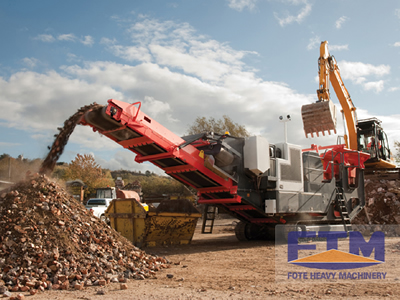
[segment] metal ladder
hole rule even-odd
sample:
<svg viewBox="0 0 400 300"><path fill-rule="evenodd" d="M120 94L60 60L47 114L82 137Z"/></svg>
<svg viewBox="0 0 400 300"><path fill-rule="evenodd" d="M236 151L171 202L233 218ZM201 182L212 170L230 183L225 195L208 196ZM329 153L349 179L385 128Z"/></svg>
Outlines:
<svg viewBox="0 0 400 300"><path fill-rule="evenodd" d="M344 196L342 188L337 187L336 190L336 202L344 227L345 231L348 232L352 230L352 227L349 215L346 204L346 200Z"/></svg>
<svg viewBox="0 0 400 300"><path fill-rule="evenodd" d="M215 218L217 210L217 207L212 205L206 205L205 208L203 217L202 230L202 234L211 234L213 229L214 223Z"/></svg>

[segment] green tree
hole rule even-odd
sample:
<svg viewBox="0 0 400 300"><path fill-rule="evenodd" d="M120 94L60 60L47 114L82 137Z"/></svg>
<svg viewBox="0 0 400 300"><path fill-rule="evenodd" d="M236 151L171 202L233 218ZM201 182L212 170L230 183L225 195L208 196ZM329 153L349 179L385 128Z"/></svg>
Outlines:
<svg viewBox="0 0 400 300"><path fill-rule="evenodd" d="M192 125L190 125L188 132L189 135L205 132L209 132L211 131L218 134L224 134L227 130L230 135L237 137L248 137L249 133L244 126L234 122L231 118L226 115L222 115L224 116L220 119L216 119L212 117L207 118L205 117L197 117Z"/></svg>
<svg viewBox="0 0 400 300"><path fill-rule="evenodd" d="M71 162L66 170L64 175L66 180L71 180L80 179L87 185L87 189L85 191L85 198L92 193L95 193L96 188L111 186L114 184L112 179L111 174L107 169L103 171L101 167L97 164L93 156L88 154L80 155L82 154L77 154L76 158Z"/></svg>
<svg viewBox="0 0 400 300"><path fill-rule="evenodd" d="M6 153L2 153L4 154L0 155L0 160L7 158L11 157L10 156L10 155Z"/></svg>
<svg viewBox="0 0 400 300"><path fill-rule="evenodd" d="M194 192L184 186L184 185L173 178L164 176L160 176L153 174L153 175L143 178L145 180L139 180L141 183L144 196L165 194L172 195L181 195L179 196L190 195L194 193Z"/></svg>
<svg viewBox="0 0 400 300"><path fill-rule="evenodd" d="M142 187L142 191L145 196L166 194L180 196L185 196L195 194L195 191L185 186L174 178L166 176L161 176L153 173L149 171L145 173L142 173L124 170L118 170L116 171L111 171L111 176L115 179L120 176L124 181L124 184L127 185L135 181L139 181Z"/></svg>
<svg viewBox="0 0 400 300"><path fill-rule="evenodd" d="M68 169L69 165L66 163L57 163L52 173L52 177L58 179L62 178L60 179L66 178L66 170Z"/></svg>

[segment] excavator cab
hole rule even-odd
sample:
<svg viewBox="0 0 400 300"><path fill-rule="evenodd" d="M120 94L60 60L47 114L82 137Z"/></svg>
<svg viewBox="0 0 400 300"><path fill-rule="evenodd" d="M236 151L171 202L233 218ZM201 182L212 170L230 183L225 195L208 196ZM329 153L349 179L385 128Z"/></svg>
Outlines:
<svg viewBox="0 0 400 300"><path fill-rule="evenodd" d="M358 150L365 153L370 153L370 158L364 163L368 167L389 168L393 168L393 163L390 162L391 156L388 141L386 134L383 130L381 125L381 121L376 118L369 118L371 119L359 120L357 126Z"/></svg>

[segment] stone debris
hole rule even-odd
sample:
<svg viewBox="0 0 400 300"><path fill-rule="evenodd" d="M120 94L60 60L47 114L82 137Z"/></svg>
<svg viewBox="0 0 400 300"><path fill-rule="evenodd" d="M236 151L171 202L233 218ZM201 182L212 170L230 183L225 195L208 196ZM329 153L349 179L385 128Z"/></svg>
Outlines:
<svg viewBox="0 0 400 300"><path fill-rule="evenodd" d="M44 160L40 168L40 174L50 174L53 170L59 158L62 154L71 134L74 130L76 126L81 120L84 114L93 109L100 107L97 103L94 103L89 105L81 107L77 112L64 122L64 126L58 129L59 133L55 135L55 139L52 145L49 149L50 150L48 154Z"/></svg>
<svg viewBox="0 0 400 300"><path fill-rule="evenodd" d="M79 290L86 286L103 286L111 282L126 282L126 279L137 279L156 278L156 272L171 265L165 258L149 255L135 246L113 229L99 219L94 217L90 212L63 189L43 175L36 174L0 193L0 290L1 294L6 295L10 292L25 292L33 295L49 289L58 290Z"/></svg>
<svg viewBox="0 0 400 300"><path fill-rule="evenodd" d="M357 226L358 229L366 229L361 225L379 225L380 230L387 231L391 231L393 236L400 236L400 231L395 229L398 226L392 226L400 224L400 180L379 180L365 179L365 197L366 204L364 209L353 219L352 224Z"/></svg>
<svg viewBox="0 0 400 300"><path fill-rule="evenodd" d="M98 290L96 294L99 295L105 295L105 291L103 290Z"/></svg>

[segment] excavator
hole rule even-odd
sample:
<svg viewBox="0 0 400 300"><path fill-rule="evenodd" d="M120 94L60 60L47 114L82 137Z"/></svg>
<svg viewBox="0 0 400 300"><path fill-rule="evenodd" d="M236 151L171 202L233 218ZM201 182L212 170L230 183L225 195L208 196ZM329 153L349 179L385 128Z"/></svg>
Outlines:
<svg viewBox="0 0 400 300"><path fill-rule="evenodd" d="M356 109L348 92L342 80L339 68L335 59L328 51L328 41L322 41L320 47L320 56L318 60L319 70L319 88L317 91L318 101L314 103L302 106L302 116L304 129L306 137L310 134L313 138L315 133L318 137L320 132L324 135L326 130L330 134L332 129L336 134L336 127L337 119L335 106L330 98L329 85L330 81L341 105L348 132L344 137L346 147L350 149L370 154L370 158L365 162L366 172L372 172L378 169L392 169L397 167L391 160L391 154L386 134L382 128L381 121L376 118L372 118L361 120L357 120Z"/></svg>

